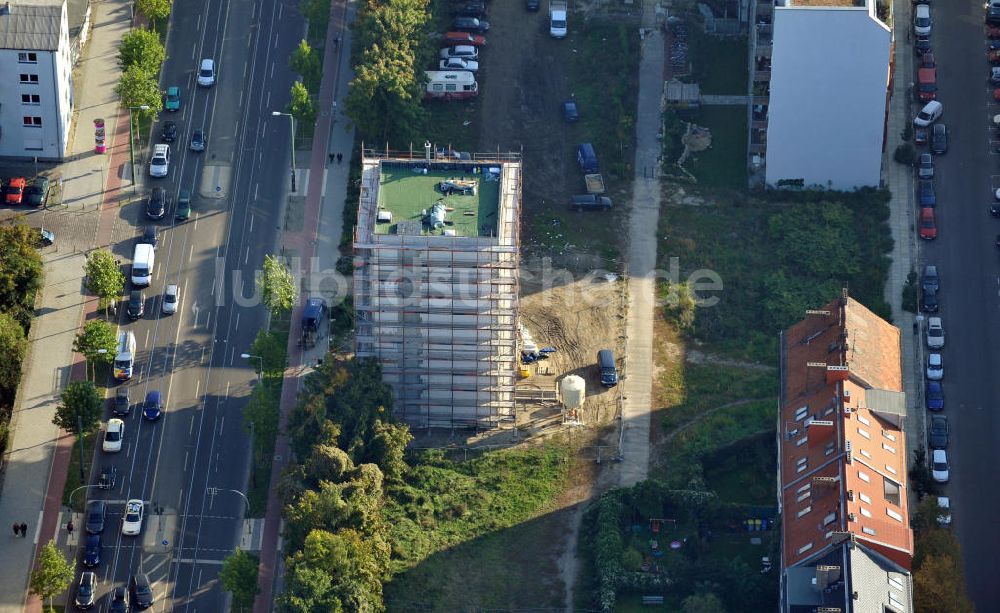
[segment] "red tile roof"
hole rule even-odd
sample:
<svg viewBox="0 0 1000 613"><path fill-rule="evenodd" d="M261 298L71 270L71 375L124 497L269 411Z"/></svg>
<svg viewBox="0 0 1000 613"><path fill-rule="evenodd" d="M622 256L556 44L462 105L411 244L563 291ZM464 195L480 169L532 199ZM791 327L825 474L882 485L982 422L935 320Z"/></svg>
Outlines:
<svg viewBox="0 0 1000 613"><path fill-rule="evenodd" d="M899 330L851 298L843 298L808 313L804 319L784 332L782 343L782 402L779 429L780 440L779 475L782 490L784 566L792 566L817 555L851 535L909 570L911 564L914 540L909 525L906 491L906 445L902 426L903 416L893 412L901 403L902 386ZM886 390L887 394L867 395L867 390Z"/></svg>

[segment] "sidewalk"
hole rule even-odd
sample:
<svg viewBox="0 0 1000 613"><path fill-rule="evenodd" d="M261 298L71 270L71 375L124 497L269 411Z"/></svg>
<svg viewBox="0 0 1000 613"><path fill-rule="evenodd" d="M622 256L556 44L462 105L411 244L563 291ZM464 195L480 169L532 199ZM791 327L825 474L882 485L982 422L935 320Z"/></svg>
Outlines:
<svg viewBox="0 0 1000 613"><path fill-rule="evenodd" d="M118 100L108 83L118 80L117 43L130 26L130 3L124 0L107 0L93 4L92 33L74 72L75 105L73 138L67 160L58 170L63 182L61 203L44 211L44 224L56 231L57 245L44 253L46 281L37 302L38 309L29 340L29 352L11 423L12 433L0 497L0 515L9 525L15 521L28 523L30 539L16 539L0 551L0 613L42 610L39 598L26 598L29 575L38 548L54 538L69 553L75 554L76 533L68 543L66 531L59 527L67 521L61 503L73 439L50 423L61 391L69 380L86 378L86 367L81 357L72 352L73 339L84 319L96 312L96 301L82 293L84 251L107 242L116 217L113 211L98 212L109 196L117 200L117 193L105 193L105 189L119 186L122 180L110 171L128 156L127 120L119 117ZM94 154L93 119L105 118L110 144L108 155Z"/></svg>
<svg viewBox="0 0 1000 613"><path fill-rule="evenodd" d="M353 131L344 131L348 120L337 110L333 110L334 99L342 110L349 69L350 30L345 26L349 17L347 0L334 0L331 4L318 106L321 110L316 125L308 170L297 173L307 177L302 232L284 232L282 247L284 255L301 257L303 275L313 271L332 270L340 256L338 249L342 229L342 217L351 149L353 145ZM264 525L258 580L261 590L254 603L254 613L267 613L272 610L275 593L279 593L282 563L279 536L281 525L281 506L277 496L277 484L290 453L288 438L285 434L288 414L295 405L301 380L327 351L327 343L317 343L317 347L304 351L299 345L301 308L297 307L292 314L288 345L288 364L285 373L280 404L279 429L270 478L271 484ZM348 162L331 164L330 153L342 153ZM340 36L340 44L335 46L332 40Z"/></svg>

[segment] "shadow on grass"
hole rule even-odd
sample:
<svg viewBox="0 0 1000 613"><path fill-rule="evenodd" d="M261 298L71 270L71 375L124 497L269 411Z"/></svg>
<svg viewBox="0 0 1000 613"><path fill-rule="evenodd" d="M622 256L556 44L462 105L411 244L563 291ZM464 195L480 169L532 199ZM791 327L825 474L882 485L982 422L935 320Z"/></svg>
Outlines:
<svg viewBox="0 0 1000 613"><path fill-rule="evenodd" d="M693 66L693 81L699 84L702 94L715 95L746 95L748 88L748 42L745 36L733 37L718 37L706 34L700 25L694 24L689 28L690 38L691 59Z"/></svg>
<svg viewBox="0 0 1000 613"><path fill-rule="evenodd" d="M747 183L747 109L743 106L702 106L694 122L698 125L709 129L712 137L711 148L691 155L686 165L701 185L745 190Z"/></svg>

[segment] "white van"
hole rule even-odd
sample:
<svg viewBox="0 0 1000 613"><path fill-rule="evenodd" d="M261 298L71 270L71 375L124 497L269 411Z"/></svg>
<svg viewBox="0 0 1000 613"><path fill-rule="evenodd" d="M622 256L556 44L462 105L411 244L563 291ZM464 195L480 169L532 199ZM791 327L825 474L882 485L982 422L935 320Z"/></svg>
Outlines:
<svg viewBox="0 0 1000 613"><path fill-rule="evenodd" d="M133 333L130 331L120 333L114 363L114 376L117 381L125 381L132 378L136 347L136 341Z"/></svg>
<svg viewBox="0 0 1000 613"><path fill-rule="evenodd" d="M475 79L474 73L462 70L453 70L451 71L425 71L428 81L425 96L429 98L451 100L457 100L473 98L478 95L478 84Z"/></svg>
<svg viewBox="0 0 1000 613"><path fill-rule="evenodd" d="M155 256L155 250L153 246L148 243L136 244L134 252L131 275L131 282L134 286L141 287L150 286L153 271Z"/></svg>

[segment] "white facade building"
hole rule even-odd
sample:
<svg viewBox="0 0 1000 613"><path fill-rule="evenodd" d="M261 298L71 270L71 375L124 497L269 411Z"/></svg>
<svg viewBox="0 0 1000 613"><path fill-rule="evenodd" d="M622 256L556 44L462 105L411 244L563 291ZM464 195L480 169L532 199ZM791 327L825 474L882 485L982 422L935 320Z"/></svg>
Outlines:
<svg viewBox="0 0 1000 613"><path fill-rule="evenodd" d="M769 107L767 111L765 181L769 186L779 186L781 181L802 181L803 186L840 190L879 185L886 124L892 31L877 16L875 0L861 0L861 7L850 0L779 0L775 3L773 18L773 46L771 51Z"/></svg>
<svg viewBox="0 0 1000 613"><path fill-rule="evenodd" d="M73 101L72 88L72 65L66 0L0 0L0 84L0 153L0 157L37 158L47 160L62 160L67 150Z"/></svg>

